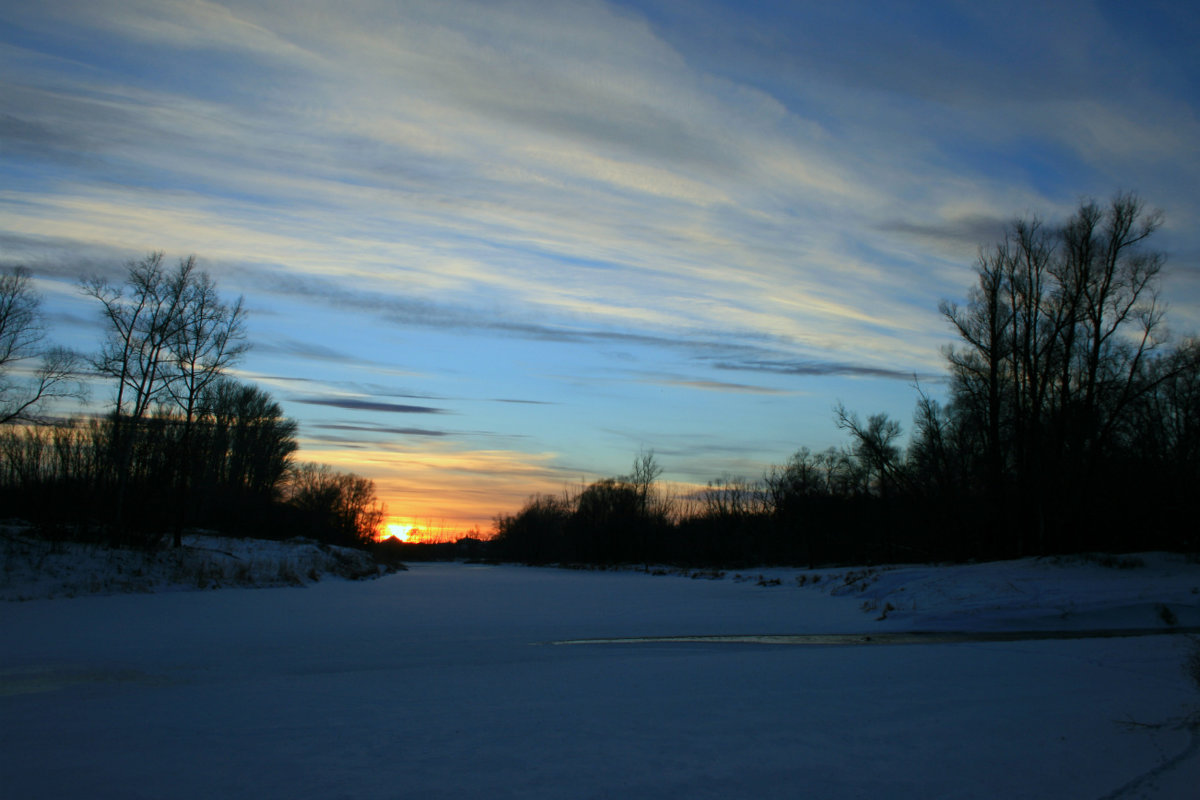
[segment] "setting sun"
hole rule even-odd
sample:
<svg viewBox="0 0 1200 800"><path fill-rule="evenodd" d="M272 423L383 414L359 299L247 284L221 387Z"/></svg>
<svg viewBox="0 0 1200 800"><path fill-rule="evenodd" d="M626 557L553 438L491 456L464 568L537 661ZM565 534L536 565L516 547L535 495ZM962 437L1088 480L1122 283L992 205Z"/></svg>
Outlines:
<svg viewBox="0 0 1200 800"><path fill-rule="evenodd" d="M383 538L393 537L401 541L405 542L409 541L409 538L414 526L400 523L391 523L384 526L385 534Z"/></svg>

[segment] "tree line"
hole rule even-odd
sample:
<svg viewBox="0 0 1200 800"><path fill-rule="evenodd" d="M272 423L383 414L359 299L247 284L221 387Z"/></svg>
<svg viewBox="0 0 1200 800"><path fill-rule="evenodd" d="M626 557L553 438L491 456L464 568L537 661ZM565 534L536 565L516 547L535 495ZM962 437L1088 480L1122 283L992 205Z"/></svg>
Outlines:
<svg viewBox="0 0 1200 800"><path fill-rule="evenodd" d="M496 517L496 545L504 557L533 562L669 562L690 564L875 562L905 560L987 559L1088 551L1197 550L1194 497L1200 485L1200 343L1194 337L1172 342L1159 289L1165 255L1148 244L1163 219L1133 194L1118 194L1105 204L1085 200L1066 222L1054 227L1033 216L1011 222L1001 241L980 249L976 280L963 305L944 301L939 308L958 342L946 350L946 401L938 402L919 384L910 442L903 448L901 423L881 413L862 418L839 402L832 417L849 441L821 453L802 448L757 479L721 478L696 491L670 496L652 480L662 471L650 453L640 456L631 475L605 479L573 492L533 497L516 513Z"/></svg>
<svg viewBox="0 0 1200 800"><path fill-rule="evenodd" d="M385 513L370 480L315 464L295 462L297 425L263 389L228 376L247 351L244 302L223 300L214 281L190 256L168 268L161 252L127 264L124 280L117 285L99 277L82 280L80 290L97 304L104 323L104 338L98 352L83 355L45 345L46 330L29 272L20 267L0 277L0 500L7 515L30 520L49 534L153 547L169 539L178 547L184 529L200 527L240 535L287 537L301 535L329 543L359 545L374 542ZM107 379L113 387L113 406L101 416L62 420L48 419L39 412L52 400L81 395L84 373Z"/></svg>

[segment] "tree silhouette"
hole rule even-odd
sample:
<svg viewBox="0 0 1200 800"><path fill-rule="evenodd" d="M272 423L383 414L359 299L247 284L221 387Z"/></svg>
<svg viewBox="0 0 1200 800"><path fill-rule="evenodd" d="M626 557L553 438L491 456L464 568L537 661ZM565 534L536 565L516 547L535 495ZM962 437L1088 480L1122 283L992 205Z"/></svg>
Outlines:
<svg viewBox="0 0 1200 800"><path fill-rule="evenodd" d="M1016 553L1080 546L1091 525L1088 501L1100 487L1113 483L1130 416L1177 369L1156 356L1165 341L1164 312L1158 297L1158 281L1164 261L1163 253L1147 248L1147 242L1161 224L1161 212L1149 211L1135 194L1117 194L1106 207L1086 200L1060 228L1050 228L1037 218L1013 221L1001 242L980 253L978 281L964 309L946 301L940 306L962 343L946 352L951 374L951 431L928 415L919 427L921 448L930 453L939 452L937 437L953 436L960 455L968 456L993 513L1016 536Z"/></svg>
<svg viewBox="0 0 1200 800"><path fill-rule="evenodd" d="M40 297L33 288L28 270L18 267L0 275L0 425L12 422L34 422L38 411L45 401L55 398L81 396L82 389L74 378L78 368L78 357L66 348L44 347L45 327L40 311ZM16 375L26 363L37 361L37 365L27 370L28 375L22 379Z"/></svg>
<svg viewBox="0 0 1200 800"><path fill-rule="evenodd" d="M151 409L164 407L175 405L183 412L182 435L170 460L164 465L176 484L178 515L173 537L175 545L181 544L181 527L194 477L191 473L193 428L201 395L245 352L243 304L240 299L230 306L221 301L211 276L197 269L194 255L181 259L174 271L164 268L162 251L128 263L124 283L115 286L100 276L84 280L81 286L83 293L101 303L107 336L92 363L98 372L116 380L112 442L118 481L115 494L115 524L118 536L124 535L125 507L133 455Z"/></svg>

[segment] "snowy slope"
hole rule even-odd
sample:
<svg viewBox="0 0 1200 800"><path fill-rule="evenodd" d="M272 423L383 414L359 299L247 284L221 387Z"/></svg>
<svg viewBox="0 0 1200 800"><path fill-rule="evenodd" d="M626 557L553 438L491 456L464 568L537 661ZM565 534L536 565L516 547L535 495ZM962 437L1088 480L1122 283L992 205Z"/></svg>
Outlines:
<svg viewBox="0 0 1200 800"><path fill-rule="evenodd" d="M1180 668L1190 645L1186 636L908 645L884 647L658 642L561 645L564 640L742 633L866 632L1129 625L1170 632L1156 604L1168 605L1182 627L1200 604L1200 566L1178 557L1148 554L1137 569L1113 569L1087 560L822 572L775 570L711 580L643 574L433 563L368 582L325 581L302 588L96 596L0 604L0 781L5 797L347 798L1126 797L1193 798L1200 781L1199 733L1186 722L1200 705L1200 694Z"/></svg>
<svg viewBox="0 0 1200 800"><path fill-rule="evenodd" d="M381 573L371 558L361 551L319 544L308 540L273 541L190 534L182 537L182 549L167 548L151 552L69 542L51 542L31 536L22 524L0 524L0 600L20 600L129 592L150 592L186 589L208 589L234 586L253 587L304 585L328 575L359 578L376 576Z"/></svg>
<svg viewBox="0 0 1200 800"><path fill-rule="evenodd" d="M1176 554L1146 553L1126 556L1075 556L935 567L919 566L840 571L827 576L825 584L835 595L859 597L864 611L882 614L895 625L907 628L983 630L1021 628L1074 630L1107 627L1169 627L1170 620L1181 626L1200 626L1200 561Z"/></svg>

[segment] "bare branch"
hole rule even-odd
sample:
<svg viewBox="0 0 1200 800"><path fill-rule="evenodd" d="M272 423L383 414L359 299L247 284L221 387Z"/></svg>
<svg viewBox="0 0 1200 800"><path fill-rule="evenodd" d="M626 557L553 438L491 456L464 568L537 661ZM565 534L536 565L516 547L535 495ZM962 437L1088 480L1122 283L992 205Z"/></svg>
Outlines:
<svg viewBox="0 0 1200 800"><path fill-rule="evenodd" d="M76 379L78 360L74 353L62 348L41 349L46 334L40 311L40 298L33 289L29 272L21 267L0 276L0 423L36 421L41 406L49 399L82 396L83 388ZM27 367L26 363L38 361L37 367ZM22 372L25 378L14 377Z"/></svg>

